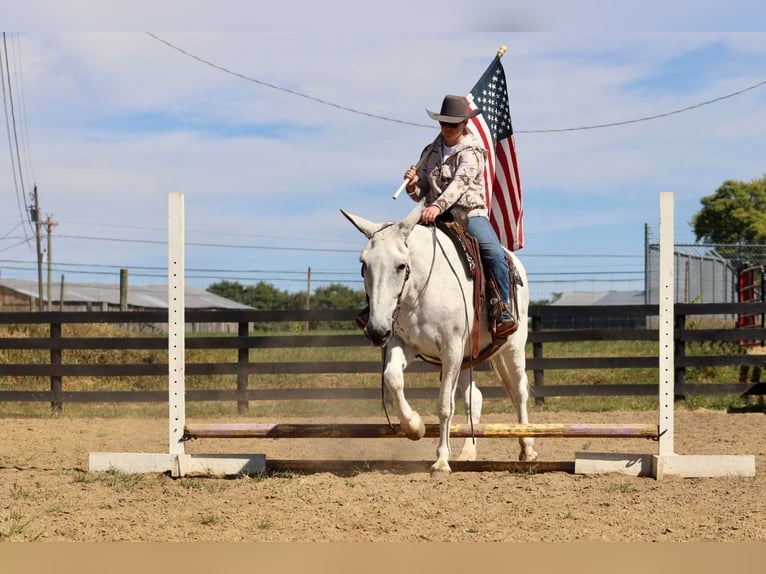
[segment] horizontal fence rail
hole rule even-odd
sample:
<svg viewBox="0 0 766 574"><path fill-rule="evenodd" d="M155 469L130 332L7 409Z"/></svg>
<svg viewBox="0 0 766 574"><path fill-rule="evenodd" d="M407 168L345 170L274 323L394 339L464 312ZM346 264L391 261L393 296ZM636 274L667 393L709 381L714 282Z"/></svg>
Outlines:
<svg viewBox="0 0 766 574"><path fill-rule="evenodd" d="M157 360L155 356L167 351L167 335L160 331L167 322L167 311L151 311L61 312L24 312L0 313L0 324L47 328L48 336L0 336L0 357L10 357L15 352L35 353L33 360L0 361L0 401L49 402L59 412L63 403L110 402L167 402L166 390L120 390L96 389L68 391L64 380L77 377L121 378L167 377L167 359ZM214 377L226 375L236 377L236 388L212 390L186 389L187 401L236 401L241 412L247 411L248 401L317 399L380 399L380 388L265 388L258 377L276 375L326 375L381 374L381 360L333 360L336 348L372 347L360 332L351 330L334 334L311 334L311 330L325 323L352 325L358 310L262 311L252 310L186 310L186 324L222 323L235 325L238 331L228 336L188 335L185 340L186 351L230 351L231 360L211 362L186 361L186 376ZM657 356L631 356L545 357L546 346L586 341L598 342L609 341L658 341L658 305L576 306L552 306L532 305L530 311L528 371L532 373L534 398L541 402L547 397L599 396L657 396L656 383L546 385L544 373L559 370L657 369ZM675 304L675 387L678 398L697 395L765 394L760 379L714 383L686 381L687 374L696 369L727 366L761 370L766 356L733 351L741 340L766 341L766 328L738 328L734 317L741 313L760 315L766 314L766 303L734 303L726 304ZM327 360L299 361L254 360L251 350L325 348ZM80 324L142 327L151 334L95 337L67 336L63 333ZM109 351L139 351L155 353L152 358L108 362L97 354ZM298 325L302 334L252 335L253 331L268 324L279 327L287 323ZM688 352L691 344L733 342L727 352L696 354ZM436 388L411 387L408 392L411 398L436 398ZM416 373L437 372L438 368L424 362L415 362L407 371ZM501 387L481 388L487 398L506 397ZM28 380L48 379L48 390L29 389ZM717 317L721 326L697 328L701 318ZM73 352L88 352L89 361L66 361ZM477 372L489 370L488 363L476 367Z"/></svg>

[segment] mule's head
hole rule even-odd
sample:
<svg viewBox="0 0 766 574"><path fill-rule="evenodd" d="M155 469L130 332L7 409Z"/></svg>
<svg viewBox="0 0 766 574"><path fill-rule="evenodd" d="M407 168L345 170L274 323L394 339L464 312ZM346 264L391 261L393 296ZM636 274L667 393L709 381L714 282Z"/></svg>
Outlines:
<svg viewBox="0 0 766 574"><path fill-rule="evenodd" d="M397 223L376 223L340 210L369 240L361 253L362 274L370 309L369 319L364 331L368 339L376 346L385 346L393 332L393 324L398 312L400 300L406 286L410 271L410 256L407 240L410 233L420 219L422 203L401 222Z"/></svg>

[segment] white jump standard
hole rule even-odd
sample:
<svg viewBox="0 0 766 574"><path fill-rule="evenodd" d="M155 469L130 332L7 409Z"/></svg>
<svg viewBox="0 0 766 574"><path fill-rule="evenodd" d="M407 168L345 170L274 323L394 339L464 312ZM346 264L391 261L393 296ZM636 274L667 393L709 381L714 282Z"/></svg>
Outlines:
<svg viewBox="0 0 766 574"><path fill-rule="evenodd" d="M184 241L184 199L182 193L171 193L169 197L168 326L168 351L169 447L167 453L89 453L89 471L117 470L128 473L169 473L175 477L200 474L211 475L255 474L266 470L266 456L262 454L186 454L185 441L196 438L398 438L405 436L396 425L370 424L268 424L256 423L234 424L187 424L185 408ZM657 425L635 424L498 424L452 425L450 435L457 437L513 438L522 437L584 437L653 439L659 444L658 454L603 453L577 452L573 471L578 474L618 473L661 478L669 474L685 477L755 476L755 455L676 455L674 449L674 344L673 193L661 193L660 198L660 296L659 419ZM438 425L426 425L426 436L438 436ZM556 463L538 462L543 469L548 464L558 467ZM475 461L480 465L493 464L486 461Z"/></svg>
<svg viewBox="0 0 766 574"><path fill-rule="evenodd" d="M169 430L169 449L167 453L89 453L89 471L104 471L117 470L128 473L169 473L175 477L193 474L228 475L255 474L265 471L265 454L186 455L184 443L185 409L185 355L184 238L184 193L170 193L168 201L168 358Z"/></svg>
<svg viewBox="0 0 766 574"><path fill-rule="evenodd" d="M659 298L659 447L657 455L609 453L576 452L575 474L595 474L613 472L638 475L650 475L660 480L664 475L675 475L683 477L755 476L755 455L676 455L674 448L674 300L674 212L673 193L664 191L660 196L660 257Z"/></svg>

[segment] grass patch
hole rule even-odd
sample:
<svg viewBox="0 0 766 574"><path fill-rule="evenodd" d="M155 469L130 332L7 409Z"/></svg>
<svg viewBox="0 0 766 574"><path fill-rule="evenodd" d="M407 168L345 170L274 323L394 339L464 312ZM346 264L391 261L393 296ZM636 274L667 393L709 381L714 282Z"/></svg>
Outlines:
<svg viewBox="0 0 766 574"><path fill-rule="evenodd" d="M73 508L71 504L67 502L62 500L58 500L50 505L46 510L47 513L56 514L70 514Z"/></svg>
<svg viewBox="0 0 766 574"><path fill-rule="evenodd" d="M270 401L250 401L248 416L282 420L293 417L347 416L355 417L381 416L381 399L340 401L322 400ZM306 388L364 388L379 391L381 382L379 373L251 375L248 382L251 389ZM381 361L381 350L371 346L337 347L260 348L249 350L250 363L271 362ZM544 372L546 386L620 384L644 384L657 386L658 368L621 368L617 369L549 369ZM545 343L544 351L545 358L590 357L657 357L658 341L577 341L562 343ZM530 408L542 411L592 411L657 410L657 396L588 397L546 397L542 405L530 400ZM135 417L167 418L167 405L163 403L65 403L66 416L112 418ZM64 391L138 391L142 390L167 391L167 377L72 377L64 379ZM167 350L74 350L63 350L63 363L68 364L92 364L167 363ZM64 337L106 338L111 337L136 337L137 333L106 324L64 324ZM738 365L687 369L686 381L712 383L741 381L742 374ZM186 402L188 418L234 417L239 415L236 402ZM0 416L45 418L54 416L49 402L0 402ZM684 404L689 408L727 409L748 407L748 400L736 396L687 396ZM185 382L189 390L235 390L237 386L236 375L187 376ZM237 349L186 349L187 364L236 362ZM424 413L432 412L438 386L438 373L407 373L406 386L433 388L433 399L413 402ZM9 363L47 364L50 358L47 349L21 350L0 350L0 360ZM742 354L743 350L736 343L693 342L686 345L686 355ZM50 382L47 377L0 377L0 390L50 390ZM1 325L0 337L21 337L44 338L49 336L47 325ZM485 399L484 413L509 414L513 411L509 400ZM479 386L500 386L493 372L475 371L474 376ZM354 331L311 331L305 334L353 333ZM532 344L527 346L527 356L532 357ZM462 414L462 401L458 401L458 412ZM232 333L220 337L235 337Z"/></svg>
<svg viewBox="0 0 766 574"><path fill-rule="evenodd" d="M35 520L25 516L17 510L12 510L8 512L0 514L0 541L6 541L10 542L17 541L37 541L42 535L42 531L33 531L30 527Z"/></svg>
<svg viewBox="0 0 766 574"><path fill-rule="evenodd" d="M126 473L114 468L112 468L104 472L78 472L74 477L74 482L81 484L100 484L118 491L125 492L131 491L139 484L143 481L145 475L136 473Z"/></svg>
<svg viewBox="0 0 766 574"><path fill-rule="evenodd" d="M627 482L621 482L619 483L610 485L606 488L606 492L611 493L617 493L628 494L636 492L638 490L634 484Z"/></svg>
<svg viewBox="0 0 766 574"><path fill-rule="evenodd" d="M200 518L200 522L202 525L211 526L217 524L219 521L219 517L212 513L203 514Z"/></svg>

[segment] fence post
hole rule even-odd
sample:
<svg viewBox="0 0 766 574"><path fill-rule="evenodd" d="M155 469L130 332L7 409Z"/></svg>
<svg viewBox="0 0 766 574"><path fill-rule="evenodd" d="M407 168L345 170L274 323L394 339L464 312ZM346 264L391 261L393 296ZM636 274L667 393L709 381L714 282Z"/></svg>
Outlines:
<svg viewBox="0 0 766 574"><path fill-rule="evenodd" d="M246 367L249 362L249 347L244 348L240 347L238 350L237 388L238 392L247 392L249 385L249 377L248 372L242 367ZM238 322L238 337L247 337L249 333L249 322ZM244 414L248 412L249 404L247 400L237 400L237 409L239 414Z"/></svg>
<svg viewBox="0 0 766 574"><path fill-rule="evenodd" d="M674 381L674 400L685 400L685 372L684 361L686 344L682 335L686 324L686 317L682 314L676 314L674 320L674 329L675 333L674 338L675 358Z"/></svg>
<svg viewBox="0 0 766 574"><path fill-rule="evenodd" d="M542 388L544 384L544 369L534 369L533 373L534 389ZM542 341L538 342L533 342L533 359L543 359L543 345ZM542 317L538 316L532 316L532 332L537 332L542 330ZM544 404L545 400L544 396L535 396L535 404L540 405Z"/></svg>
<svg viewBox="0 0 766 574"><path fill-rule="evenodd" d="M63 364L62 357L62 351L60 345L62 334L62 323L50 323L50 338L58 342L56 346L52 345L50 351L50 366ZM51 375L50 380L50 389L54 399L51 403L51 409L53 414L60 415L63 409L62 392L62 377L59 375Z"/></svg>

